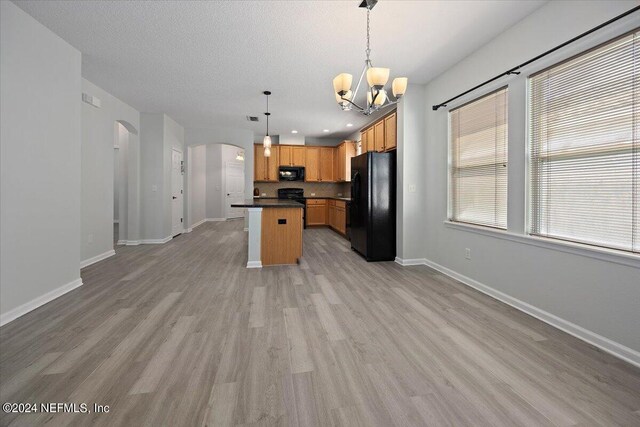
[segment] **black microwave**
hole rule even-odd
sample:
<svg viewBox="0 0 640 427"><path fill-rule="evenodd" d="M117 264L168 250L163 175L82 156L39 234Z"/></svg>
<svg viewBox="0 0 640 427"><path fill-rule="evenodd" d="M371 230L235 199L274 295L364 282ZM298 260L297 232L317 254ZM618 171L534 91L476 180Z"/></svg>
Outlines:
<svg viewBox="0 0 640 427"><path fill-rule="evenodd" d="M304 181L304 177L305 169L304 167L290 167L281 166L279 169L279 181Z"/></svg>

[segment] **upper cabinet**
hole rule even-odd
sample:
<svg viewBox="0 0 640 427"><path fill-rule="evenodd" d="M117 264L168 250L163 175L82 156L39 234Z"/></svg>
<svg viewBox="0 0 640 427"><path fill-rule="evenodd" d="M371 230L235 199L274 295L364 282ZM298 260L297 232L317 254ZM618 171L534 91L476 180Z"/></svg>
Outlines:
<svg viewBox="0 0 640 427"><path fill-rule="evenodd" d="M394 112L386 116L371 124L366 128L361 131L361 142L362 152L375 151L382 152L396 149L397 145L397 115L395 111Z"/></svg>
<svg viewBox="0 0 640 427"><path fill-rule="evenodd" d="M278 170L279 164L279 150L272 148L270 157L264 157L264 149L262 145L259 144L254 146L254 181L273 182L278 182L279 178L279 174Z"/></svg>
<svg viewBox="0 0 640 427"><path fill-rule="evenodd" d="M355 156L356 152L356 145L355 141L345 140L335 149L334 170L334 180L340 182L349 182L351 173L351 158Z"/></svg>
<svg viewBox="0 0 640 427"><path fill-rule="evenodd" d="M319 182L320 180L319 170L320 166L319 162L320 154L320 147L305 147L305 181L312 182Z"/></svg>
<svg viewBox="0 0 640 427"><path fill-rule="evenodd" d="M391 150L397 148L397 124L396 113L394 113L384 118L385 140L385 150Z"/></svg>
<svg viewBox="0 0 640 427"><path fill-rule="evenodd" d="M279 166L305 166L305 147L297 146L292 146L282 145L278 146L279 156Z"/></svg>
<svg viewBox="0 0 640 427"><path fill-rule="evenodd" d="M322 182L328 182L335 181L334 176L333 168L334 164L334 153L335 149L332 147L320 147L320 169L319 180Z"/></svg>

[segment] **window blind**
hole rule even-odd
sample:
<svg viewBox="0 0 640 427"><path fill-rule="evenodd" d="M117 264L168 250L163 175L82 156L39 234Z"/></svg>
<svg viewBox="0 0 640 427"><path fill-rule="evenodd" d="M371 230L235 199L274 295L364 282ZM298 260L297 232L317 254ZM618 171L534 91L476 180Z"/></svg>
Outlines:
<svg viewBox="0 0 640 427"><path fill-rule="evenodd" d="M529 80L530 110L530 234L561 239L633 252L640 251L640 32L635 31L531 76Z"/></svg>
<svg viewBox="0 0 640 427"><path fill-rule="evenodd" d="M450 111L451 164L450 171L450 186L451 220L506 229L507 221L507 87L499 90Z"/></svg>

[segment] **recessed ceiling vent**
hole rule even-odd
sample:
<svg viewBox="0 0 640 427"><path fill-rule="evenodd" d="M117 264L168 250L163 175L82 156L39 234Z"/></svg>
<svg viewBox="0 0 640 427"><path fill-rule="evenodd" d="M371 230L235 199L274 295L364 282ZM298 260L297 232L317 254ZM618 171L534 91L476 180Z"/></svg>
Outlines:
<svg viewBox="0 0 640 427"><path fill-rule="evenodd" d="M258 122L259 120L260 119L256 116L246 116L246 119L251 122Z"/></svg>

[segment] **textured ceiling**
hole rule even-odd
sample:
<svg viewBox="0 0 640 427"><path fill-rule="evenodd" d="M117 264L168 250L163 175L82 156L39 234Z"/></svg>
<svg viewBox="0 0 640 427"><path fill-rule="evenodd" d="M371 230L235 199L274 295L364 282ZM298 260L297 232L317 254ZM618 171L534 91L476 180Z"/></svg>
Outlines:
<svg viewBox="0 0 640 427"><path fill-rule="evenodd" d="M357 7L361 0L335 1L15 1L19 6L82 52L82 75L142 112L164 112L186 127L223 126L250 129L261 135L265 132L263 90L272 90L270 129L272 134L289 133L293 128L308 136L345 136L368 120L355 112L343 112L336 106L332 88L332 78L341 71L359 75L364 62L366 11ZM542 5L544 1L404 1L381 0L371 14L371 55L374 65L390 67L392 76L408 76L410 83L425 83ZM245 115L260 115L260 123L247 123Z"/></svg>

